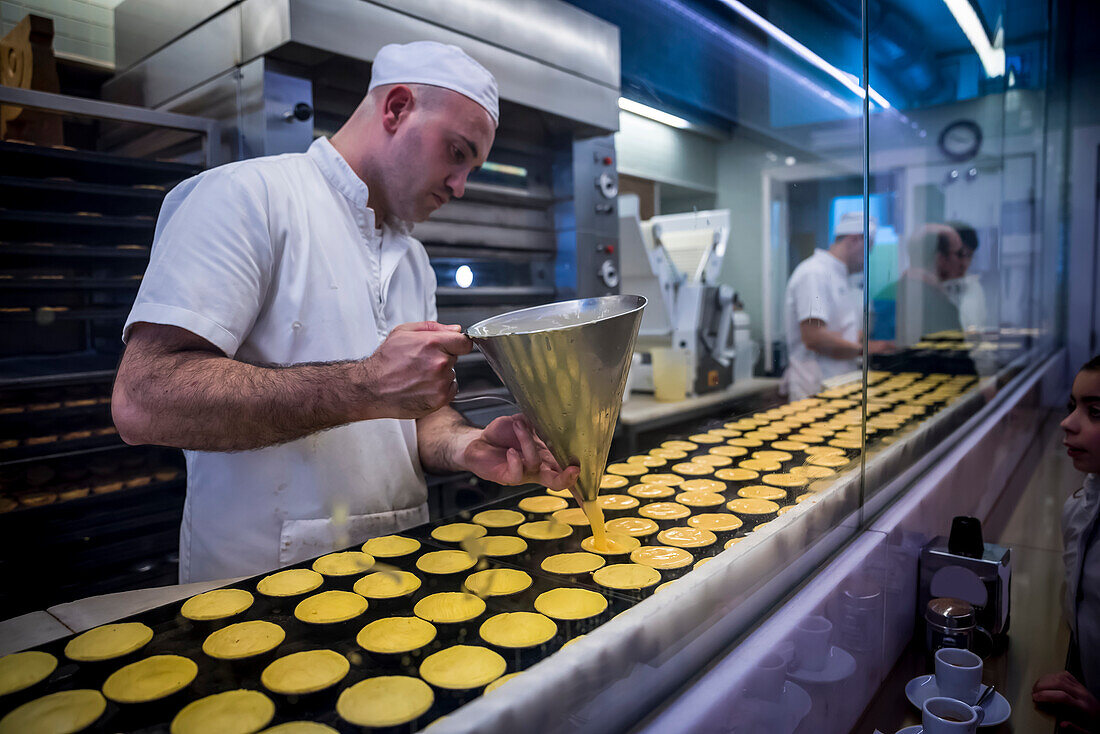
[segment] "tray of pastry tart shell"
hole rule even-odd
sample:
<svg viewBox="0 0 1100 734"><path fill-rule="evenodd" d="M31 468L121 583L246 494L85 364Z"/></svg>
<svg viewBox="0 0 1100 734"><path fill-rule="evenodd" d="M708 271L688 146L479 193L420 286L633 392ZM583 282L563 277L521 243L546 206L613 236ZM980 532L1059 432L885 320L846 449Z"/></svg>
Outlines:
<svg viewBox="0 0 1100 734"><path fill-rule="evenodd" d="M126 157L92 151L61 149L18 142L5 141L0 143L0 167L7 176L32 177L42 179L58 177L84 182L136 186L166 186L198 173L200 169L192 165L174 162Z"/></svg>
<svg viewBox="0 0 1100 734"><path fill-rule="evenodd" d="M4 175L0 177L0 198L7 209L48 211L72 213L79 212L95 212L105 215L127 216L137 214L156 215L168 186L157 186L150 188L101 183L90 183L64 179L58 180Z"/></svg>

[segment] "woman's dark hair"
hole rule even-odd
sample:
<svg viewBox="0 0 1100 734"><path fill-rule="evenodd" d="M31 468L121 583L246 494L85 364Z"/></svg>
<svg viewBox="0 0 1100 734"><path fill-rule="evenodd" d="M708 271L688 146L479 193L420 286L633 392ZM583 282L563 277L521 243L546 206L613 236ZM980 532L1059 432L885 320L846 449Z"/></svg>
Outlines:
<svg viewBox="0 0 1100 734"><path fill-rule="evenodd" d="M1080 371L1085 371L1100 372L1100 354L1092 358L1081 367Z"/></svg>

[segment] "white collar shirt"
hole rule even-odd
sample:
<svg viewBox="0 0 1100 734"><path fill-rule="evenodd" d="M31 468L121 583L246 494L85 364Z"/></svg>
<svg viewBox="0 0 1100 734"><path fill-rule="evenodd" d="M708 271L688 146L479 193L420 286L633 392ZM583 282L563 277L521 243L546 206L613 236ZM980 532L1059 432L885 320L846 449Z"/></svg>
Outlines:
<svg viewBox="0 0 1100 734"><path fill-rule="evenodd" d="M817 249L812 255L797 266L788 281L784 301L784 321L788 354L788 365L784 378L789 397L793 400L801 399L819 391L824 380L850 372L859 365L855 359L835 359L818 354L807 348L801 337L800 324L810 318L823 321L827 330L838 333L845 339L854 342L858 340L858 312L853 306L853 290L849 284L847 266L826 249Z"/></svg>
<svg viewBox="0 0 1100 734"><path fill-rule="evenodd" d="M1089 473L1082 488L1078 490L1066 501L1063 511L1062 524L1066 578L1066 609L1067 619L1078 646L1083 683L1094 695L1100 697L1100 609L1100 497L1100 478Z"/></svg>
<svg viewBox="0 0 1100 734"><path fill-rule="evenodd" d="M275 365L360 359L372 354L394 326L408 321L436 320L435 278L425 251L403 222L376 228L365 184L326 139L318 139L306 153L259 158L218 167L181 183L166 197L158 221L150 262L123 334L137 321L178 326L208 340L233 360ZM253 574L315 556L373 536L394 532L427 521L427 492L418 455L414 421L385 419L353 423L265 449L232 453L185 451L188 485L180 538L180 581L187 582Z"/></svg>

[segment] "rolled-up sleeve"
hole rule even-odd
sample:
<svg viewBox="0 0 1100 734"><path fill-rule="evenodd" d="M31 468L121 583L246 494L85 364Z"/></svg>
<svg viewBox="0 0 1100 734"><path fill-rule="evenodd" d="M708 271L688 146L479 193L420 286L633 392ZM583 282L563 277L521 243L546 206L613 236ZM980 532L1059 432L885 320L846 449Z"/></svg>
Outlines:
<svg viewBox="0 0 1100 734"><path fill-rule="evenodd" d="M272 273L273 254L265 187L255 173L244 174L232 166L212 170L180 184L167 196L158 219L150 261L136 299L123 328L123 341L134 323L144 322L181 327L209 341L232 358L256 321L265 300Z"/></svg>

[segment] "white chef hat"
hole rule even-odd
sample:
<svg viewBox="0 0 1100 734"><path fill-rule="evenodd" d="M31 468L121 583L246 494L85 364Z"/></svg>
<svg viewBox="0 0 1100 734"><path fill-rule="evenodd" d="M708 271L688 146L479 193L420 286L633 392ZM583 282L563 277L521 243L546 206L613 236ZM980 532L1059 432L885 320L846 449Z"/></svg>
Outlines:
<svg viewBox="0 0 1100 734"><path fill-rule="evenodd" d="M863 235L863 213L860 211L850 211L841 215L836 225L835 232L835 236L858 235ZM870 241L874 243L877 227L877 221L875 217L870 217L869 222L869 231Z"/></svg>
<svg viewBox="0 0 1100 734"><path fill-rule="evenodd" d="M430 41L418 41L405 44L389 44L380 49L373 62L372 75L368 93L377 87L392 84L422 84L445 88L460 93L482 106L492 116L495 125L499 123L498 93L496 80L488 70L456 46Z"/></svg>

